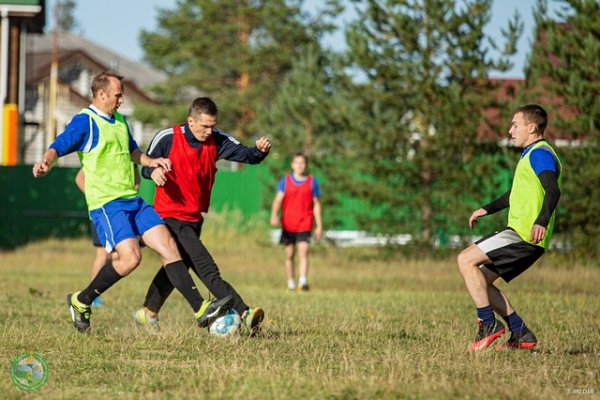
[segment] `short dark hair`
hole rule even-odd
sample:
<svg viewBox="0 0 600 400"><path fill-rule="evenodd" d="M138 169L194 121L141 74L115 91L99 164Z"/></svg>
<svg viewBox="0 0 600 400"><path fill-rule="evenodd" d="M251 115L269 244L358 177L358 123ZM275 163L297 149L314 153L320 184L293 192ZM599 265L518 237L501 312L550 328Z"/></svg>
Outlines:
<svg viewBox="0 0 600 400"><path fill-rule="evenodd" d="M115 78L121 81L125 78L124 77L112 71L104 71L93 77L91 84L91 88L93 97L95 97L100 89L106 91L110 84L110 77Z"/></svg>
<svg viewBox="0 0 600 400"><path fill-rule="evenodd" d="M204 114L212 116L217 116L218 110L216 105L213 100L208 97L200 97L195 99L194 99L192 103L189 108L188 115L193 118L199 117L200 114Z"/></svg>
<svg viewBox="0 0 600 400"><path fill-rule="evenodd" d="M301 152L297 152L293 155L292 160L296 158L296 157L300 157L304 158L305 163L308 164L309 160L308 157L305 153Z"/></svg>
<svg viewBox="0 0 600 400"><path fill-rule="evenodd" d="M527 104L516 109L513 114L522 113L524 118L528 123L532 123L536 125L537 131L540 135L543 135L545 129L546 129L548 121L548 117L547 113L540 105L534 104Z"/></svg>

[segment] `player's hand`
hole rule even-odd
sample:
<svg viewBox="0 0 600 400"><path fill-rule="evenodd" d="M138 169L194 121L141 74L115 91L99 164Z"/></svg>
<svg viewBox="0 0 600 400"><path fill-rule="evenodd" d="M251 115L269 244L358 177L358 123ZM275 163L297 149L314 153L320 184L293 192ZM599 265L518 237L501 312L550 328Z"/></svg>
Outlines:
<svg viewBox="0 0 600 400"><path fill-rule="evenodd" d="M319 241L321 239L322 235L322 228L316 228L315 230L315 234L314 236L316 241Z"/></svg>
<svg viewBox="0 0 600 400"><path fill-rule="evenodd" d="M157 186L162 186L167 182L167 178L165 170L161 167L158 167L153 170L151 174L151 177Z"/></svg>
<svg viewBox="0 0 600 400"><path fill-rule="evenodd" d="M534 224L531 231L530 237L530 241L532 244L536 244L540 242L545 236L546 232L546 228L540 225Z"/></svg>
<svg viewBox="0 0 600 400"><path fill-rule="evenodd" d="M470 228L473 229L478 218L484 216L488 214L486 210L482 208L479 209L473 212L469 219L468 223Z"/></svg>
<svg viewBox="0 0 600 400"><path fill-rule="evenodd" d="M49 163L47 162L49 161L44 160L44 161L37 163L34 164L32 172L34 177L40 177L45 176L49 172L51 168Z"/></svg>
<svg viewBox="0 0 600 400"><path fill-rule="evenodd" d="M256 142L256 148L263 153L266 153L270 151L271 145L269 139L263 136L259 138Z"/></svg>
<svg viewBox="0 0 600 400"><path fill-rule="evenodd" d="M276 227L280 225L280 223L279 219L277 215L272 215L270 219L270 225Z"/></svg>
<svg viewBox="0 0 600 400"><path fill-rule="evenodd" d="M151 158L147 166L152 168L156 168L160 167L166 172L170 172L172 167L171 161L167 158L161 158Z"/></svg>

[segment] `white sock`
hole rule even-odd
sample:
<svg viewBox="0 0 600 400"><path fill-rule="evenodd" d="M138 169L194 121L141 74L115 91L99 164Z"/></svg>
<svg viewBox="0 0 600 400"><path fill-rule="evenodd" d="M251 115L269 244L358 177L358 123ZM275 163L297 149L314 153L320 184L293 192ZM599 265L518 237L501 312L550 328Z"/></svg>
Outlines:
<svg viewBox="0 0 600 400"><path fill-rule="evenodd" d="M287 284L289 289L295 289L295 280L293 279L289 279Z"/></svg>
<svg viewBox="0 0 600 400"><path fill-rule="evenodd" d="M299 282L298 282L300 286L303 286L307 285L307 278L305 277L299 277Z"/></svg>

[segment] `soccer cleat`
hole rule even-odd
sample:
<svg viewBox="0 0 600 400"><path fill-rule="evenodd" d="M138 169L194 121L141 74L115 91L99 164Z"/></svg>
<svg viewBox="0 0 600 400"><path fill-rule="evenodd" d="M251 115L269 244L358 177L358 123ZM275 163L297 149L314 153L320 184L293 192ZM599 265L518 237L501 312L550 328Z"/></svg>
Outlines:
<svg viewBox="0 0 600 400"><path fill-rule="evenodd" d="M248 329L250 337L256 337L260 332L260 325L264 318L264 311L259 307L251 309L251 307L245 311L242 320L244 324Z"/></svg>
<svg viewBox="0 0 600 400"><path fill-rule="evenodd" d="M511 331L511 336L505 344L497 346L496 349L498 351L506 349L531 349L537 345L537 339L533 333L525 326L522 331L517 334Z"/></svg>
<svg viewBox="0 0 600 400"><path fill-rule="evenodd" d="M73 324L78 331L84 333L88 332L90 328L90 316L92 311L90 306L82 303L77 300L77 297L80 292L70 293L67 296L67 302L69 306L71 317Z"/></svg>
<svg viewBox="0 0 600 400"><path fill-rule="evenodd" d="M198 326L204 328L209 326L218 318L226 314L226 313L232 306L234 302L234 297L230 295L221 299L215 300L206 300L203 302L201 307L195 315L196 315Z"/></svg>
<svg viewBox="0 0 600 400"><path fill-rule="evenodd" d="M133 312L133 319L137 324L145 329L147 333L152 334L158 333L159 329L158 318L152 318L148 316L143 308Z"/></svg>
<svg viewBox="0 0 600 400"><path fill-rule="evenodd" d="M298 285L297 290L299 292L306 292L310 290L310 289L308 284L304 284L302 285Z"/></svg>
<svg viewBox="0 0 600 400"><path fill-rule="evenodd" d="M105 307L105 303L102 301L101 297L96 297L93 301L91 305L91 307L96 308L101 308Z"/></svg>
<svg viewBox="0 0 600 400"><path fill-rule="evenodd" d="M490 346L494 341L504 334L505 330L504 325L500 322L495 319L493 324L489 325L484 325L479 320L479 330L477 335L475 341L471 343L468 349L469 352L474 352L483 350Z"/></svg>

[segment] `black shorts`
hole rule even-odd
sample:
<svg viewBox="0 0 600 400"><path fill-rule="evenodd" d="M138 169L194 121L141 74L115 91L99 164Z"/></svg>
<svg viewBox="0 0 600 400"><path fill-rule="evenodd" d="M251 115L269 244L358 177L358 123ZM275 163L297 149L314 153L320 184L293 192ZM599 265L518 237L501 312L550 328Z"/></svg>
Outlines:
<svg viewBox="0 0 600 400"><path fill-rule="evenodd" d="M284 245L295 244L298 242L306 242L310 243L311 236L312 232L311 231L295 232L291 232L283 230L282 229L280 241L280 244Z"/></svg>
<svg viewBox="0 0 600 400"><path fill-rule="evenodd" d="M508 282L521 274L526 270L537 260L541 257L545 250L543 247L534 245L524 241L521 238L514 230L508 228L499 232L495 232L482 238L475 243L488 257L493 263L485 266Z"/></svg>

